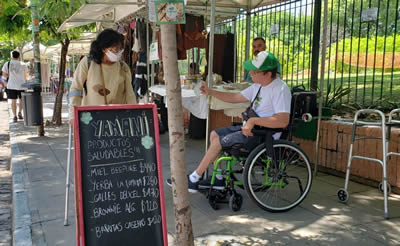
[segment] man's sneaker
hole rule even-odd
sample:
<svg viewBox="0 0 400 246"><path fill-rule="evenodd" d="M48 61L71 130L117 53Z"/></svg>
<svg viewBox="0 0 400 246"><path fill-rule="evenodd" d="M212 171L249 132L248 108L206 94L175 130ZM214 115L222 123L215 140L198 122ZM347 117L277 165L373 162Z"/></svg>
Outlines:
<svg viewBox="0 0 400 246"><path fill-rule="evenodd" d="M215 178L214 182L213 189L218 190L224 190L225 186L225 178L221 179ZM204 180L199 181L198 185L199 189L207 189L211 187L211 176Z"/></svg>
<svg viewBox="0 0 400 246"><path fill-rule="evenodd" d="M18 114L18 119L22 120L23 118L22 114L21 113L20 111Z"/></svg>
<svg viewBox="0 0 400 246"><path fill-rule="evenodd" d="M18 120L17 116L15 116L14 115L13 122L17 122Z"/></svg>
<svg viewBox="0 0 400 246"><path fill-rule="evenodd" d="M200 182L191 182L190 178L188 177L190 176L187 176L188 180L188 191L191 193L197 193L198 191L198 183ZM171 179L167 179L166 182L168 186L172 187L172 181Z"/></svg>

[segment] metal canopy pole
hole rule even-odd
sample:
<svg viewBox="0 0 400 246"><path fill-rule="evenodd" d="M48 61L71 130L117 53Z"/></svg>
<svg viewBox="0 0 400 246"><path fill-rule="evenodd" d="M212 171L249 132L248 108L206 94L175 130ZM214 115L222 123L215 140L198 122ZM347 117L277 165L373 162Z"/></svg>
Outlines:
<svg viewBox="0 0 400 246"><path fill-rule="evenodd" d="M314 159L315 161L314 176L318 175L317 174L319 159L319 147L320 129L322 113L322 104L324 93L324 86L325 64L326 51L327 41L327 18L328 12L327 13L328 6L328 4L327 0L323 0L324 2L324 10L323 15L324 13L323 24L322 49L321 54L321 61L320 82L320 96L319 94L320 99L319 102L318 117L317 132L315 148L315 157Z"/></svg>
<svg viewBox="0 0 400 246"><path fill-rule="evenodd" d="M150 74L151 80L151 86L154 86L155 80L155 61L151 61L151 76ZM155 36L155 26L153 25L151 25L152 29L152 42L153 40L152 44L154 42L156 34ZM149 55L150 57L150 54Z"/></svg>
<svg viewBox="0 0 400 246"><path fill-rule="evenodd" d="M211 17L210 21L209 48L209 52L208 69L208 86L211 87L212 85L212 81L213 75L212 77L213 69L213 62L214 44L215 24L215 10L216 0L211 0Z"/></svg>
<svg viewBox="0 0 400 246"><path fill-rule="evenodd" d="M237 45L236 34L236 19L234 19L233 24L234 43L234 66L233 79L233 83L236 83L236 75L237 63L236 65L237 61L237 50L236 43Z"/></svg>
<svg viewBox="0 0 400 246"><path fill-rule="evenodd" d="M148 87L146 88L150 88L151 85L149 85L150 79L149 80L150 76L149 77L150 70L149 72L150 68L149 63L150 61L149 56L150 52L149 45L150 47L149 32L149 21L147 18L146 23L146 47L147 45L146 52L146 61L147 59L146 65L147 75L147 79L146 79ZM149 101L149 93L147 90L145 98L145 102L148 103Z"/></svg>
<svg viewBox="0 0 400 246"><path fill-rule="evenodd" d="M249 59L250 41L250 30L251 18L251 14L249 10L246 13L246 35L245 52L245 60L247 60Z"/></svg>
<svg viewBox="0 0 400 246"><path fill-rule="evenodd" d="M214 43L215 23L215 12L216 0L211 0L211 15L210 24L209 45L209 57L207 67L208 65L208 72L207 81L208 87L212 87L213 83L213 63ZM207 110L206 131L206 147L205 151L207 152L208 147L209 143L209 138L210 110L210 98L208 95L207 106ZM206 169L205 175L207 176L208 175L208 171Z"/></svg>

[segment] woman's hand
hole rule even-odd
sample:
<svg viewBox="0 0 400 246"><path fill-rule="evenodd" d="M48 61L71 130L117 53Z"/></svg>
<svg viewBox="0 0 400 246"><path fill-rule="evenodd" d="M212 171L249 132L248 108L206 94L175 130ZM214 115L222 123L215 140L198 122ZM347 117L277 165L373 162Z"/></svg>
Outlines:
<svg viewBox="0 0 400 246"><path fill-rule="evenodd" d="M245 124L241 129L242 129L242 134L247 137L253 136L252 129L254 128L254 124L252 120L252 118L251 118L247 120Z"/></svg>
<svg viewBox="0 0 400 246"><path fill-rule="evenodd" d="M93 86L93 90L96 91L102 96L110 94L110 90L109 90L106 88L104 88L105 90L105 94L103 88L103 86L101 85L97 84Z"/></svg>

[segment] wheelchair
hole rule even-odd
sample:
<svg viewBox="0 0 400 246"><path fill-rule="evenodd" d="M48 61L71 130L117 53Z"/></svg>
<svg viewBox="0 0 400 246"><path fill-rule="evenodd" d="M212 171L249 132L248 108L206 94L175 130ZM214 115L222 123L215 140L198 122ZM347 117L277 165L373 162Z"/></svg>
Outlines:
<svg viewBox="0 0 400 246"><path fill-rule="evenodd" d="M309 122L311 118L317 114L316 103L316 92L301 91L292 93L290 121L289 126L285 129L279 129L259 128L253 129L253 134L261 139L254 149L248 150L246 146L234 145L230 150L223 150L219 158L214 162L213 169L211 176L210 187L205 189L199 189L204 194L205 194L211 207L216 210L219 203L228 203L231 210L235 212L241 209L243 202L243 198L241 194L236 191L236 188L244 189L251 200L262 209L271 212L284 212L294 208L304 200L310 190L312 182L312 168L309 159L305 153L297 144L292 141L292 134L296 125L300 122ZM224 175L225 181L225 187L221 190L212 189L218 174ZM281 139L275 140L272 135L278 132L282 132Z"/></svg>

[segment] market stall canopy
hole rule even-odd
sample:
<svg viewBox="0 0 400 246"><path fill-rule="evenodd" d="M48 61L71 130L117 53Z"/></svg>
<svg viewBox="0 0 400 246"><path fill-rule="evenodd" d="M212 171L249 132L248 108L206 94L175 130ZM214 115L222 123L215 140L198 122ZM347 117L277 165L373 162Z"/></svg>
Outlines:
<svg viewBox="0 0 400 246"><path fill-rule="evenodd" d="M29 60L34 59L33 49L33 45L32 42L30 42L23 47L22 52L22 56L24 60ZM44 45L40 44L39 46L40 52L40 58L43 59L48 59L52 57L55 53L53 50L48 47Z"/></svg>
<svg viewBox="0 0 400 246"><path fill-rule="evenodd" d="M140 17L146 17L146 0L91 0L86 3L69 18L59 27L58 32L63 32L72 28L86 25L97 22L113 24L111 23L116 23L127 17L132 15ZM221 21L235 17L243 10L248 10L264 6L286 1L288 0L216 0L216 20ZM187 0L186 12L193 14L210 15L210 0Z"/></svg>
<svg viewBox="0 0 400 246"><path fill-rule="evenodd" d="M91 0L83 5L70 17L59 27L58 32L62 32L68 29L72 28L86 25L97 22L104 22L113 23L126 16L134 12L136 12L141 8L145 8L145 2L140 0L132 1L134 0Z"/></svg>
<svg viewBox="0 0 400 246"><path fill-rule="evenodd" d="M73 40L72 40L68 48L68 55L79 54L80 54L84 55L89 53L91 41L86 41L85 42L81 41L81 42ZM57 45L50 46L48 49L58 54L62 53L61 52L61 44L57 44Z"/></svg>

